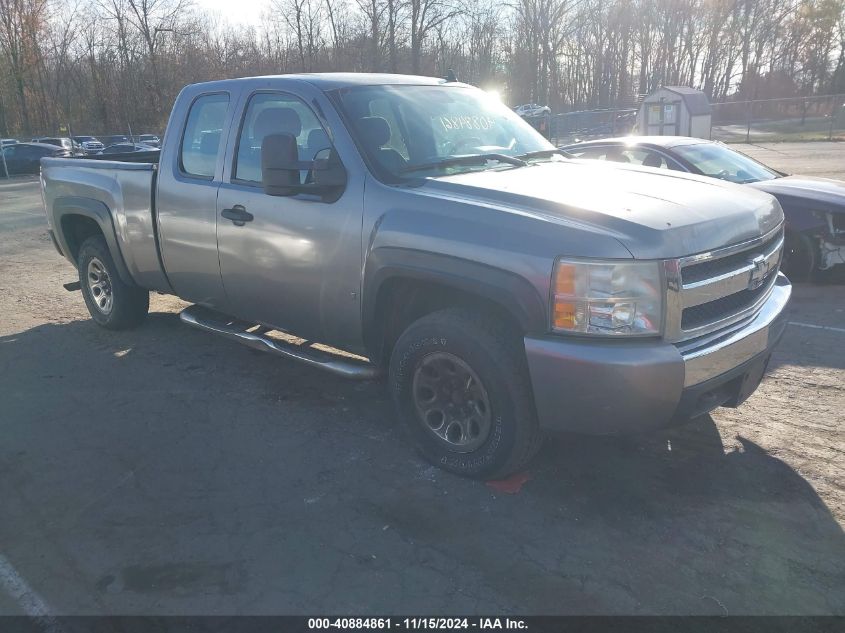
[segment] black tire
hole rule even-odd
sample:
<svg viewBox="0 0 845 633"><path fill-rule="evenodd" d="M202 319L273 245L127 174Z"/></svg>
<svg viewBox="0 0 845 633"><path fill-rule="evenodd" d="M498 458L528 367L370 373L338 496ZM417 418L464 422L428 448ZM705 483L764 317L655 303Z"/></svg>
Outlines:
<svg viewBox="0 0 845 633"><path fill-rule="evenodd" d="M399 338L392 351L389 369L390 388L402 422L423 456L433 464L465 477L493 479L501 478L523 469L535 455L542 444L543 437L538 426L521 334L504 321L469 309L449 308L426 315L410 325ZM486 436L479 433L473 441L482 442L474 448L462 447L465 453L449 446L449 440L440 437L426 422L414 394L415 376L428 369L433 361L453 358L460 359L464 372L468 367L481 384L480 390L489 405L470 399L466 403L469 418L486 409ZM452 407L452 395L445 395L443 407ZM447 415L441 426L456 423ZM442 410L438 419L444 419Z"/></svg>
<svg viewBox="0 0 845 633"><path fill-rule="evenodd" d="M810 281L814 276L817 270L817 246L811 238L799 233L787 232L785 236L782 269L792 282L803 282Z"/></svg>
<svg viewBox="0 0 845 633"><path fill-rule="evenodd" d="M137 327L144 321L149 309L149 291L124 283L118 273L106 242L102 236L93 236L84 241L78 253L77 264L82 293L92 319L99 325L105 328L115 330L129 329ZM92 283L96 276L92 275L89 284L89 267L92 263L97 271L102 269L106 275L101 275L96 279L106 279L92 290ZM104 282L108 287L106 293L110 293L110 303L101 287Z"/></svg>

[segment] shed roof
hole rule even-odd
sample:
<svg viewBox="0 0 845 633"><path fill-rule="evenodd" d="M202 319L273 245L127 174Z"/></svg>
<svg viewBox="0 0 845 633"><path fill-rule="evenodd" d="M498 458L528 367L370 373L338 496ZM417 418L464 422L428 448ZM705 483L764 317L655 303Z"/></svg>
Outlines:
<svg viewBox="0 0 845 633"><path fill-rule="evenodd" d="M699 90L684 86L663 86L664 89L674 93L680 95L690 115L707 115L712 113L712 107L705 93Z"/></svg>

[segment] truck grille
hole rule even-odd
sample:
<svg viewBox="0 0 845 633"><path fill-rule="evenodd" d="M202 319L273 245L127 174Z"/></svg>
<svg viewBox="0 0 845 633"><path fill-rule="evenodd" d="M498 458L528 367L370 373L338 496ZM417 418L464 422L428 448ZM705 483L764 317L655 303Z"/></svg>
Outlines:
<svg viewBox="0 0 845 633"><path fill-rule="evenodd" d="M667 313L667 337L676 341L688 340L726 327L754 313L768 298L776 281L783 250L783 230L782 226L762 238L709 253L683 258L678 263L674 288L674 302L672 302L673 283L670 277L670 311L674 303L675 313Z"/></svg>
<svg viewBox="0 0 845 633"><path fill-rule="evenodd" d="M762 296L767 295L771 288L771 284L765 284L755 289L746 289L719 299L692 307L683 309L681 325L682 330L692 330L730 317L754 305ZM776 275L776 271L769 274L773 280Z"/></svg>

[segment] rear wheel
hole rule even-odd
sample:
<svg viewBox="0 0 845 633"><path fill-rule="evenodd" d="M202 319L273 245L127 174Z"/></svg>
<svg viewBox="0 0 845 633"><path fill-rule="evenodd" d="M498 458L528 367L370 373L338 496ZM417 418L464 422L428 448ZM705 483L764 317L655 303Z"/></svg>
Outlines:
<svg viewBox="0 0 845 633"><path fill-rule="evenodd" d="M503 321L472 310L453 308L429 314L410 325L394 346L390 362L390 385L401 420L424 457L434 464L460 475L478 478L496 478L505 476L524 468L541 446L542 438L536 418L521 336Z"/></svg>
<svg viewBox="0 0 845 633"><path fill-rule="evenodd" d="M144 320L149 310L149 292L143 289L126 284L120 279L107 245L102 236L94 236L85 240L80 248L77 263L82 294L93 320L103 327L116 330L138 327Z"/></svg>

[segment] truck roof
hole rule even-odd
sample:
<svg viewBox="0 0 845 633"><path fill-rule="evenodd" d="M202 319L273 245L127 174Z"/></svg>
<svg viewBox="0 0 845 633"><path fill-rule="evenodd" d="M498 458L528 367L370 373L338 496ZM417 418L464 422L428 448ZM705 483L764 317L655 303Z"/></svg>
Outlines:
<svg viewBox="0 0 845 633"><path fill-rule="evenodd" d="M257 80L298 80L307 82L323 90L332 90L340 88L365 85L436 85L446 83L446 79L442 78L411 75L380 73L367 73L335 72L333 73L309 73L270 75L221 80L197 84L193 86L221 86L242 83L253 83Z"/></svg>

